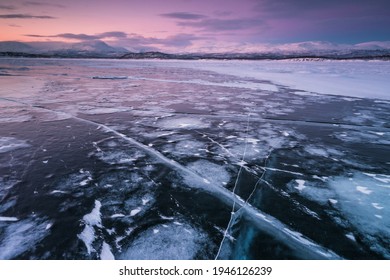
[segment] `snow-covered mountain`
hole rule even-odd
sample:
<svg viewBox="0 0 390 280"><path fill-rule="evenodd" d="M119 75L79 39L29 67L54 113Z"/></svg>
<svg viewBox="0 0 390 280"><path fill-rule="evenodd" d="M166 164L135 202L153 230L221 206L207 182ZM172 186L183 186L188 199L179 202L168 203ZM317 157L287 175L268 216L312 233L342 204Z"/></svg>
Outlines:
<svg viewBox="0 0 390 280"><path fill-rule="evenodd" d="M357 44L336 44L328 42L318 41L313 41L273 45L269 44L253 45L247 45L238 51L222 52L217 52L181 53L177 54L158 52L146 52L128 51L127 49L119 47L114 47L100 40L93 40L76 43L56 42L32 42L26 43L7 41L9 42L0 42L0 55L27 56L64 57L83 57L87 58L98 57L117 58L140 59L148 58L169 59L245 59L249 60L270 59L309 58L310 59L383 59L390 60L390 41L384 42L369 42Z"/></svg>
<svg viewBox="0 0 390 280"><path fill-rule="evenodd" d="M14 52L29 53L33 53L37 52L37 49L28 44L14 41L3 41L5 42L0 42L0 52Z"/></svg>
<svg viewBox="0 0 390 280"><path fill-rule="evenodd" d="M121 48L113 47L109 45L102 41L96 40L97 41L92 41L76 43L71 44L67 46L66 46L65 50L79 52L102 53L125 53L129 51L125 48Z"/></svg>
<svg viewBox="0 0 390 280"><path fill-rule="evenodd" d="M0 42L0 52L33 54L61 56L87 56L85 57L94 56L116 56L127 53L129 51L127 49L118 47L113 47L104 42L99 40L89 41L77 43L51 42L39 42L23 43L11 41L5 42Z"/></svg>

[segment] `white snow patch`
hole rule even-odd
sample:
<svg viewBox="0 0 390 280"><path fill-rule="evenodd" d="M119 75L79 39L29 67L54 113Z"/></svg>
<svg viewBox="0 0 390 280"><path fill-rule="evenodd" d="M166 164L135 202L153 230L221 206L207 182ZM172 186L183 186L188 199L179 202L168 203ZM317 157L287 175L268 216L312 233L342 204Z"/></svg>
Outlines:
<svg viewBox="0 0 390 280"><path fill-rule="evenodd" d="M100 259L103 260L115 260L115 258L113 254L109 245L105 242L103 242L102 246L102 250L100 255Z"/></svg>
<svg viewBox="0 0 390 280"><path fill-rule="evenodd" d="M18 221L19 219L15 217L12 217L0 216L0 222L11 222Z"/></svg>
<svg viewBox="0 0 390 280"><path fill-rule="evenodd" d="M133 209L130 213L130 216L134 216L138 214L138 213L142 211L142 208L135 208L137 209Z"/></svg>
<svg viewBox="0 0 390 280"><path fill-rule="evenodd" d="M346 237L355 242L356 242L356 238L355 237L352 233L349 233L345 235Z"/></svg>
<svg viewBox="0 0 390 280"><path fill-rule="evenodd" d="M116 218L125 217L125 215L123 214L114 214L109 217L111 218Z"/></svg>
<svg viewBox="0 0 390 280"><path fill-rule="evenodd" d="M306 188L305 184L305 180L296 179L295 181L298 183L298 186L295 186L295 189L299 189L297 190L301 191Z"/></svg>
<svg viewBox="0 0 390 280"><path fill-rule="evenodd" d="M164 220L174 220L174 217L169 217L161 215L159 216Z"/></svg>
<svg viewBox="0 0 390 280"><path fill-rule="evenodd" d="M368 195L372 193L372 190L370 190L366 187L362 186L358 186L357 185L356 190L364 194L367 194Z"/></svg>
<svg viewBox="0 0 390 280"><path fill-rule="evenodd" d="M86 214L83 218L83 222L85 225L84 229L81 233L77 235L79 239L80 239L85 243L88 253L89 255L90 253L96 250L92 247L92 244L95 239L95 233L94 226L101 227L101 212L100 214L101 205L100 201L96 200L95 201L95 206L91 213Z"/></svg>
<svg viewBox="0 0 390 280"><path fill-rule="evenodd" d="M374 178L374 179L384 183L390 183L390 175L378 174L367 173L363 173L363 174L368 176Z"/></svg>
<svg viewBox="0 0 390 280"><path fill-rule="evenodd" d="M377 209L380 210L384 208L385 207L380 206L380 204L378 203L372 203L372 206Z"/></svg>
<svg viewBox="0 0 390 280"><path fill-rule="evenodd" d="M209 127L209 123L207 123L198 118L184 117L171 117L169 118L162 119L157 122L157 123L160 128L169 129L183 129L181 128L188 129L196 129L205 128Z"/></svg>
<svg viewBox="0 0 390 280"><path fill-rule="evenodd" d="M142 205L146 205L147 203L151 201L151 198L142 198Z"/></svg>

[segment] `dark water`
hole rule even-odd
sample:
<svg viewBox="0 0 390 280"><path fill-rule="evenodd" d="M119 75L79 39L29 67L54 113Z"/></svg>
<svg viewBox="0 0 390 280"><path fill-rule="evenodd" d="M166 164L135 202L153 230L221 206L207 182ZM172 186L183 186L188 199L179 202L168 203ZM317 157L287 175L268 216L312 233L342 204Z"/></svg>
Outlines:
<svg viewBox="0 0 390 280"><path fill-rule="evenodd" d="M235 259L389 259L390 212L387 204L390 194L389 160L390 156L390 104L382 101L325 95L302 95L280 85L278 92L218 85L237 82L269 83L192 69L157 66L150 62L118 68L115 61L94 62L76 61L17 60L12 63L24 65L23 76L14 76L15 91L0 91L0 259ZM91 79L98 75L130 76L122 80ZM20 74L17 66L7 65L7 74ZM27 92L26 82L41 83ZM186 82L194 79L208 82Z"/></svg>

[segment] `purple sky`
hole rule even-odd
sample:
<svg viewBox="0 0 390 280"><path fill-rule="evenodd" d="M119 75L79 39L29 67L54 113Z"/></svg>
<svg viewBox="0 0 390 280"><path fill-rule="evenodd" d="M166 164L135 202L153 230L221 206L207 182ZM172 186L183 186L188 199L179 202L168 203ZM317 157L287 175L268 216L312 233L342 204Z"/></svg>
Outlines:
<svg viewBox="0 0 390 280"><path fill-rule="evenodd" d="M136 50L195 51L255 50L265 45L282 44L311 41L325 41L337 44L354 44L371 41L390 41L390 0L363 1L359 0L330 0L326 1L306 0L145 0L57 0L45 1L0 0L0 24L1 28L0 41L59 41L76 42L100 39L110 44Z"/></svg>

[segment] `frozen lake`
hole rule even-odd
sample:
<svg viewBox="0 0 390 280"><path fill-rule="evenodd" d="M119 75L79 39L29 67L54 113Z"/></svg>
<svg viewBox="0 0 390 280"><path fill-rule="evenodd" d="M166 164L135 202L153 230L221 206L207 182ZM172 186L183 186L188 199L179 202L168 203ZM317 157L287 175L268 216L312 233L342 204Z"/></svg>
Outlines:
<svg viewBox="0 0 390 280"><path fill-rule="evenodd" d="M20 59L2 58L0 62L0 259L340 259L390 259L390 62L334 61L262 61L254 62L232 61L199 61L36 59Z"/></svg>

